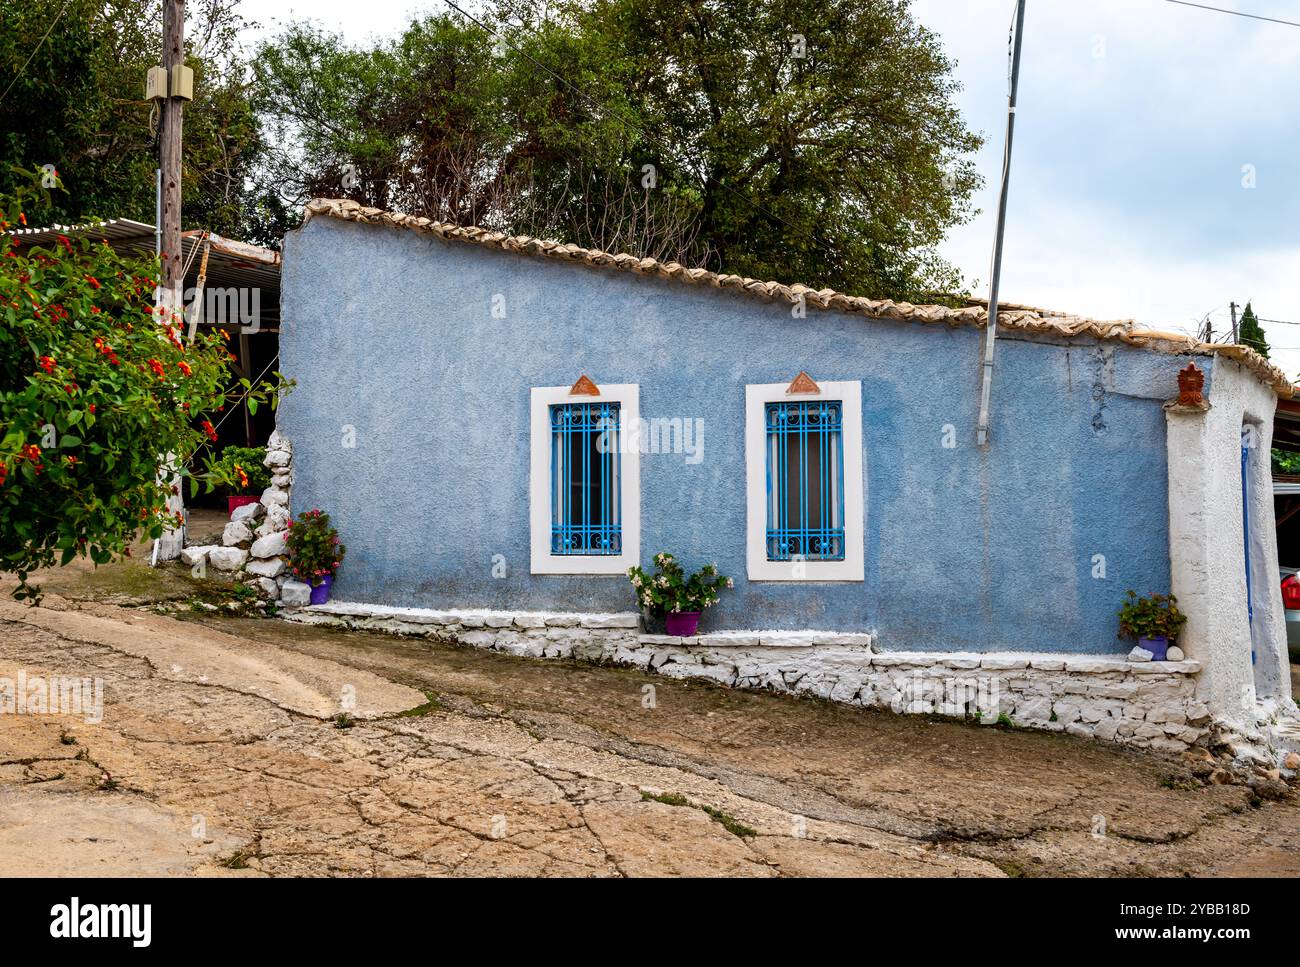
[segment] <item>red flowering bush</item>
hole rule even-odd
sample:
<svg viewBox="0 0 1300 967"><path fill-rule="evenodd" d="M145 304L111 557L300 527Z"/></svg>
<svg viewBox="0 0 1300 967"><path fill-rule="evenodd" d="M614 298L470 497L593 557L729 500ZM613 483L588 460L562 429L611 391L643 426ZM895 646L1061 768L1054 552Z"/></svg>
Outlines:
<svg viewBox="0 0 1300 967"><path fill-rule="evenodd" d="M154 311L157 260L122 257L91 232L75 237L59 236L53 246L24 245L10 230L26 221L22 207L44 193L34 184L0 200L0 571L16 572L20 582L16 597L38 596L27 580L30 571L86 555L98 565L124 554L139 536L158 537L169 523L165 505L173 486L162 475L164 455L172 455L182 476L196 452L210 440L212 424L195 420L222 407L232 378L223 335L202 331L187 339L180 319ZM267 398L269 387L251 388L253 398Z"/></svg>
<svg viewBox="0 0 1300 967"><path fill-rule="evenodd" d="M314 586L319 584L324 577L333 575L344 559L346 548L339 540L337 530L331 526L329 515L317 509L312 509L289 521L286 537L286 544L290 559L290 570L300 580Z"/></svg>

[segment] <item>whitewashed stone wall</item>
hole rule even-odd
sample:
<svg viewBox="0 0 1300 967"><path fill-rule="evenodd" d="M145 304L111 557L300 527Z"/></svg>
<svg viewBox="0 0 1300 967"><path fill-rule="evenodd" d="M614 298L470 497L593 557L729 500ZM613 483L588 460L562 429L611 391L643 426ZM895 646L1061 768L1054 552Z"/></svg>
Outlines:
<svg viewBox="0 0 1300 967"><path fill-rule="evenodd" d="M1015 725L1100 739L1176 753L1206 740L1211 730L1211 709L1195 696L1199 662L1133 662L1120 658L1034 654L877 653L872 635L825 632L727 632L684 638L639 633L637 613L591 614L416 609L333 602L284 613L288 620L439 638L525 657L569 657L634 666L669 677L708 679L727 686L761 688L908 713L973 717L986 724L1009 721Z"/></svg>
<svg viewBox="0 0 1300 967"><path fill-rule="evenodd" d="M290 578L285 540L289 519L289 492L292 482L292 448L290 442L276 430L269 439L264 464L271 472L271 485L264 490L258 502L237 508L224 528L221 545L190 545L181 550L182 563L203 573L208 569L226 573L257 588L263 598L305 604L310 590L307 586Z"/></svg>

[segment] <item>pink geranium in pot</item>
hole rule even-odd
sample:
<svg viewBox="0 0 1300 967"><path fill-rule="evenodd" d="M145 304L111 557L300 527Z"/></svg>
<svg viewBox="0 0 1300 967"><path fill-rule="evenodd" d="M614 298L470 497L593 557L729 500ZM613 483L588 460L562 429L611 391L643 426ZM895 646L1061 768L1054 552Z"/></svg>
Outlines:
<svg viewBox="0 0 1300 967"><path fill-rule="evenodd" d="M338 532L331 524L329 515L314 508L289 521L285 540L290 560L290 570L297 579L311 586L311 604L323 604L328 601L334 576L346 553L346 547L339 541Z"/></svg>

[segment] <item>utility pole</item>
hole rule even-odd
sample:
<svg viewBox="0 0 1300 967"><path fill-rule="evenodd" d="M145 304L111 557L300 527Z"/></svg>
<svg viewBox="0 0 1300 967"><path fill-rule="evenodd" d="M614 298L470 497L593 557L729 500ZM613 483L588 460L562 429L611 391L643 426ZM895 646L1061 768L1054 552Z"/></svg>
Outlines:
<svg viewBox="0 0 1300 967"><path fill-rule="evenodd" d="M1009 179L1020 70L1023 26L1026 0L1017 0L1015 21L1005 146L995 243L990 278L990 290L983 362L979 418L977 430L977 445L983 447L988 444L989 412L997 323L999 288L1009 186Z"/></svg>
<svg viewBox="0 0 1300 967"><path fill-rule="evenodd" d="M160 218L158 237L162 255L162 262L158 306L165 309L160 320L183 331L183 306L184 266L181 239L182 154L182 120L184 100L192 96L192 83L187 80L188 71L184 65L184 0L162 0L163 37L162 53L164 76L160 111L158 203ZM165 530L153 547L153 561L179 558L184 542L184 527L180 526ZM183 497L180 492L181 480L173 453L163 457L162 478L176 490L166 501L169 514L184 514Z"/></svg>
<svg viewBox="0 0 1300 967"><path fill-rule="evenodd" d="M1236 345L1239 341L1238 334L1237 308L1235 302L1230 302L1232 343Z"/></svg>
<svg viewBox="0 0 1300 967"><path fill-rule="evenodd" d="M181 249L182 116L183 101L171 80L182 72L173 69L184 65L184 0L163 0L163 67L167 75L169 95L162 101L159 146L161 178L161 243L163 255L162 280L165 304L179 311L183 286L183 259Z"/></svg>

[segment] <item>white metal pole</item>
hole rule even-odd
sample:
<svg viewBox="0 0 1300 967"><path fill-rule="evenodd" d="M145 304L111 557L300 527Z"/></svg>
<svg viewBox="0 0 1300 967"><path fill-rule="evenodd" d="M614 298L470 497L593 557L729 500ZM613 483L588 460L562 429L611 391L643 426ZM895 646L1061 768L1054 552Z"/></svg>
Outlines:
<svg viewBox="0 0 1300 967"><path fill-rule="evenodd" d="M977 431L977 445L984 448L988 440L990 399L997 326L998 302L1002 255L1009 187L1009 179L1020 68L1022 32L1026 5L1025 0L1017 0L1006 135L996 234L990 279L990 291L984 351L979 417Z"/></svg>

